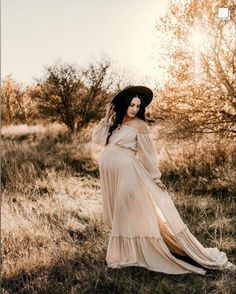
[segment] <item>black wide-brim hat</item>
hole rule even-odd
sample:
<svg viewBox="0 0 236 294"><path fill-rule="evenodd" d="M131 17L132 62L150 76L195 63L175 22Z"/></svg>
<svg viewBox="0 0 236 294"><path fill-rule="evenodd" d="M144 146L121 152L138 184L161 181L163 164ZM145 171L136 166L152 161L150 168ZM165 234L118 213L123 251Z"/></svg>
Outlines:
<svg viewBox="0 0 236 294"><path fill-rule="evenodd" d="M151 89L147 87L143 86L129 86L127 87L126 87L121 91L112 99L112 103L115 105L122 103L122 98L128 95L133 94L138 96L141 97L143 103L145 107L149 105L152 100L153 96L153 93Z"/></svg>

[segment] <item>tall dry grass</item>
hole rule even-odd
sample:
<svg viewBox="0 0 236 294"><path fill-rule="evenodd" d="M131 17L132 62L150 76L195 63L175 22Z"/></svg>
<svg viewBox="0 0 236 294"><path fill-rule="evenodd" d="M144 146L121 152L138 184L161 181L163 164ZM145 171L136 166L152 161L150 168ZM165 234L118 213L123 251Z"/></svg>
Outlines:
<svg viewBox="0 0 236 294"><path fill-rule="evenodd" d="M91 130L85 130L79 134L68 133L61 125L54 124L47 126L30 127L14 126L2 129L2 236L3 278L2 283L3 293L202 293L234 293L234 272L208 270L206 277L193 274L173 276L153 272L140 268L127 268L116 270L106 268L105 257L109 231L101 221L101 200L97 159L103 149L90 143ZM233 178L235 166L235 146L229 143L225 146L218 144L209 149L207 142L198 143L197 148L189 142L181 146L162 141L158 143L160 158L160 167L163 173L163 178L180 213L190 229L205 246L217 246L226 252L231 261L235 261L234 222L234 183Z"/></svg>
<svg viewBox="0 0 236 294"><path fill-rule="evenodd" d="M179 190L197 195L211 194L212 196L225 198L228 197L235 197L236 193L236 141L228 140L220 141L216 142L208 138L203 138L197 142L187 141L180 144L168 143L164 143L160 153L163 159L160 163L160 167L163 172L163 178L168 184L173 183L175 190Z"/></svg>

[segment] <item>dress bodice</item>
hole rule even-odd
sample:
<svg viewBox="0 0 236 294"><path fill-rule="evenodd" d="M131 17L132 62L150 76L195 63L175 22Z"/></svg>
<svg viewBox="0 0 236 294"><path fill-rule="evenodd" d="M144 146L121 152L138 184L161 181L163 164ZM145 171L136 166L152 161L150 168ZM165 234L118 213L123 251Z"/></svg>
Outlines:
<svg viewBox="0 0 236 294"><path fill-rule="evenodd" d="M129 148L136 152L137 152L137 139L138 129L132 126L126 125L127 124L122 124L120 127L115 130L109 138L108 143L109 144L116 144L122 147Z"/></svg>
<svg viewBox="0 0 236 294"><path fill-rule="evenodd" d="M109 130L111 123L105 122L103 118L93 129L92 134L92 141L97 144L105 147L114 144L118 145L122 147L130 149L136 152L139 160L150 174L153 179L158 179L161 177L161 173L158 167L158 158L155 144L153 139L152 134L145 121L138 119L134 122L139 122L133 125L127 124L122 124L119 128L115 129L111 136L110 136L107 145L107 138Z"/></svg>

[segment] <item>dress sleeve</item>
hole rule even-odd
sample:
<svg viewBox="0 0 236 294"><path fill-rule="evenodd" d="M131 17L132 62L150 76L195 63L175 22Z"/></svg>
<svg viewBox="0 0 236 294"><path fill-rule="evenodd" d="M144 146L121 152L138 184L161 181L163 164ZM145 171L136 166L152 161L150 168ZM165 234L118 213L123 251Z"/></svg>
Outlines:
<svg viewBox="0 0 236 294"><path fill-rule="evenodd" d="M112 124L112 122L105 122L105 118L101 119L99 123L95 125L95 126L92 131L92 142L93 142L99 145L104 146L106 145L106 141L108 134L109 128Z"/></svg>
<svg viewBox="0 0 236 294"><path fill-rule="evenodd" d="M158 167L158 157L154 141L153 136L149 128L145 127L145 129L140 129L137 135L137 152L138 158L141 162L145 168L150 174L153 180L158 182L161 176L161 173Z"/></svg>

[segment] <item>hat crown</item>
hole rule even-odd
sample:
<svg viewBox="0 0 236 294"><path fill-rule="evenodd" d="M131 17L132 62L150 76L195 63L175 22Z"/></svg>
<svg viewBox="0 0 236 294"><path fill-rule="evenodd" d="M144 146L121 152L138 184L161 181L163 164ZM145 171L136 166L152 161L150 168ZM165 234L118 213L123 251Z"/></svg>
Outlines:
<svg viewBox="0 0 236 294"><path fill-rule="evenodd" d="M115 103L120 103L123 97L127 95L132 94L140 96L145 107L150 104L151 101L153 97L153 93L151 89L145 86L134 86L131 85L127 86L122 90L113 98L112 103L117 104Z"/></svg>

